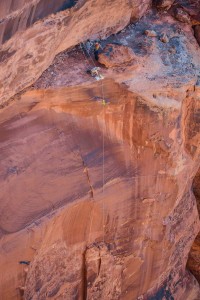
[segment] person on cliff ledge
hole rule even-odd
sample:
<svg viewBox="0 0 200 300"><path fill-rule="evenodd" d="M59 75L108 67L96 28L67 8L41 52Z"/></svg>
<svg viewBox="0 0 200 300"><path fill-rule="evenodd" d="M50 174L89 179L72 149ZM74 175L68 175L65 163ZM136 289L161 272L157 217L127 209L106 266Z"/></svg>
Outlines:
<svg viewBox="0 0 200 300"><path fill-rule="evenodd" d="M102 49L101 45L99 44L101 43L95 42L94 47L94 54L95 60L97 60L98 62L99 57L99 53L100 47Z"/></svg>

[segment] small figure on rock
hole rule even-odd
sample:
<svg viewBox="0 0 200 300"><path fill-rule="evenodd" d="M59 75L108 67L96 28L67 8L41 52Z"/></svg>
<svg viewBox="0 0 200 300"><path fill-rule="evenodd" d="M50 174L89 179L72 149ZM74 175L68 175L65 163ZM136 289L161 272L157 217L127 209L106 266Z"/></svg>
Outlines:
<svg viewBox="0 0 200 300"><path fill-rule="evenodd" d="M109 103L109 99L104 98L102 97L96 96L92 98L94 100L98 102L102 103L102 105L110 104Z"/></svg>
<svg viewBox="0 0 200 300"><path fill-rule="evenodd" d="M87 70L88 75L89 74L97 80L101 80L104 79L103 75L100 74L100 68L98 67L94 67L94 68Z"/></svg>
<svg viewBox="0 0 200 300"><path fill-rule="evenodd" d="M99 56L99 49L102 48L99 42L95 42L94 47L94 52L95 60L97 60L98 62Z"/></svg>

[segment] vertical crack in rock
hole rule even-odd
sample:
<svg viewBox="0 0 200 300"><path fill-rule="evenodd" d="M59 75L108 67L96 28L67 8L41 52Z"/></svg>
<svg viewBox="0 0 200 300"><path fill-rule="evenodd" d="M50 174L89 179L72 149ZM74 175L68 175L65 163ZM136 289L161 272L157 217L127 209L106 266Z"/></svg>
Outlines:
<svg viewBox="0 0 200 300"><path fill-rule="evenodd" d="M93 200L94 198L94 192L91 182L89 174L89 172L88 168L85 163L82 157L81 155L81 157L83 168L84 171L83 171L86 175L88 184L89 184L90 191L90 195Z"/></svg>

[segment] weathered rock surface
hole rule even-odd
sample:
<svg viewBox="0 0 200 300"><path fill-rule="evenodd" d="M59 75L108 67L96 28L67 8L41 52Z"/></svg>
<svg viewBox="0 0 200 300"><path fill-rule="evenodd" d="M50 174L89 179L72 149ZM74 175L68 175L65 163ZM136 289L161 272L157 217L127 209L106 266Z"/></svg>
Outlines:
<svg viewBox="0 0 200 300"><path fill-rule="evenodd" d="M191 21L190 16L186 11L183 11L185 10L181 8L177 8L175 11L175 18L179 21L184 23L188 23L188 25Z"/></svg>
<svg viewBox="0 0 200 300"><path fill-rule="evenodd" d="M134 53L131 48L126 46L114 44L107 44L103 51L104 52L99 55L99 62L107 67L107 68L112 67L117 67L121 66L125 67L129 64L132 64L136 57Z"/></svg>
<svg viewBox="0 0 200 300"><path fill-rule="evenodd" d="M157 8L162 9L169 9L175 1L176 0L153 0L153 3Z"/></svg>
<svg viewBox="0 0 200 300"><path fill-rule="evenodd" d="M0 6L0 45L4 43L12 37L16 32L23 31L37 21L47 16L52 13L55 13L61 10L69 8L75 5L77 1L73 0L57 0L52 2L51 0L17 0L13 1L9 0L7 1L1 1Z"/></svg>
<svg viewBox="0 0 200 300"><path fill-rule="evenodd" d="M200 0L177 0L176 3L177 7L180 7L186 12L190 15L191 21L193 25L199 24L200 22Z"/></svg>
<svg viewBox="0 0 200 300"><path fill-rule="evenodd" d="M134 18L137 19L141 17L149 7L150 0L137 1L133 0L129 1L118 0L114 1L99 0L97 5L96 0L92 0L82 1L80 0L75 7L48 17L44 20L38 22L24 32L18 32L0 48L0 104L2 104L12 96L33 83L52 62L56 54L90 38L90 39L103 38L119 31L129 24L130 20ZM109 16L112 11L112 17Z"/></svg>
<svg viewBox="0 0 200 300"><path fill-rule="evenodd" d="M24 299L108 299L112 300L159 299L200 299L200 290L196 280L186 269L188 254L199 229L199 218L195 198L191 188L193 180L198 171L200 162L199 131L199 105L200 91L199 86L200 50L189 25L178 22L168 15L159 16L151 14L101 43L104 48L111 44L116 44L113 60L121 63L120 49L131 49L136 59L126 66L122 64L117 67L101 68L104 81L97 81L85 72L95 64L91 57L86 57L80 47L58 55L50 66L34 84L31 88L16 96L10 104L1 110L0 131L0 179L1 189L0 228L1 298L6 299L22 299L18 286L24 286ZM28 272L24 272L24 267L17 262L22 260L31 260ZM143 35L146 29L155 31L159 36L154 38ZM159 38L164 32L169 38L169 43L162 43ZM102 106L102 98L107 104Z"/></svg>
<svg viewBox="0 0 200 300"><path fill-rule="evenodd" d="M190 24L195 25L199 24L200 20L200 1L198 0L174 0L172 4L170 9L169 9L169 13L179 20L180 22L187 23L192 23ZM170 2L168 7L169 8L170 4ZM157 7L159 8L159 4ZM167 0L166 3L168 2Z"/></svg>

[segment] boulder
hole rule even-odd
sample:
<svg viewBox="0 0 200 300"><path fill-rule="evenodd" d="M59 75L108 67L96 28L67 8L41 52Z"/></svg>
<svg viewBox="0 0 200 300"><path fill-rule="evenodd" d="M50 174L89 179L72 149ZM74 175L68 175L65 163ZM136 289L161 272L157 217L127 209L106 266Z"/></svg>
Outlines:
<svg viewBox="0 0 200 300"><path fill-rule="evenodd" d="M164 34L160 37L160 41L162 41L164 43L168 43L169 41L169 39L167 35L165 34Z"/></svg>
<svg viewBox="0 0 200 300"><path fill-rule="evenodd" d="M126 65L131 62L135 59L135 56L131 48L123 45L113 44L107 44L103 51L104 52L99 55L99 62L107 67L107 68L116 67L123 65L123 66Z"/></svg>

